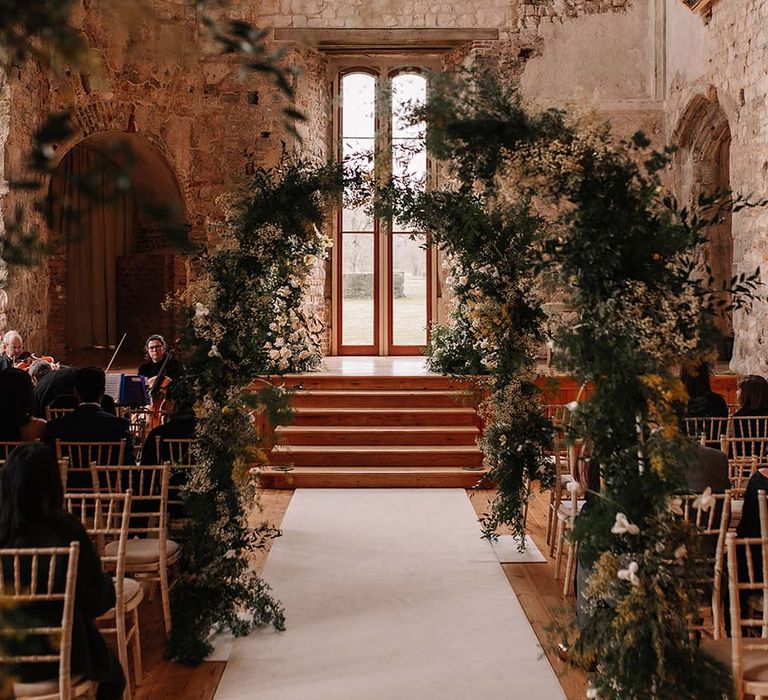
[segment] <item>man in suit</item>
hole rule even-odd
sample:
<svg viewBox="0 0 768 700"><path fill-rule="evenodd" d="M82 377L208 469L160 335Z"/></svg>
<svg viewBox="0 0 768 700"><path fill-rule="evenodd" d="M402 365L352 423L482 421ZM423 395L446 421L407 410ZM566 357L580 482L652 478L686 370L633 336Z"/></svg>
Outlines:
<svg viewBox="0 0 768 700"><path fill-rule="evenodd" d="M74 367L63 366L59 369L51 371L39 378L34 388L35 404L35 416L45 418L45 409L49 406L53 408L76 408L79 402L75 396L75 381L79 370ZM116 412L114 400L108 396L102 396L101 405L104 410L114 416Z"/></svg>
<svg viewBox="0 0 768 700"><path fill-rule="evenodd" d="M14 367L14 363L23 359L23 341L18 331L10 330L3 336L2 342L3 346L3 351L0 355L0 371Z"/></svg>
<svg viewBox="0 0 768 700"><path fill-rule="evenodd" d="M135 464L135 458L127 420L107 413L102 407L100 403L104 396L105 386L105 372L97 367L89 367L78 370L74 379L74 394L78 404L73 413L51 421L46 425L45 441L55 447L55 440L78 442L112 442L126 439L123 464Z"/></svg>

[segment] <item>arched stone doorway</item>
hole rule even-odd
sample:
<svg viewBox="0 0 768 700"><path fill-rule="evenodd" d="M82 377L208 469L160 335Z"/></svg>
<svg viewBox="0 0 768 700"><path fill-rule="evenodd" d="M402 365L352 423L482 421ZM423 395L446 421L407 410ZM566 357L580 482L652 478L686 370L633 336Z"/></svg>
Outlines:
<svg viewBox="0 0 768 700"><path fill-rule="evenodd" d="M166 296L186 284L185 260L171 246L169 233L186 228L186 217L180 190L173 172L161 152L144 137L122 132L103 132L91 136L73 146L60 161L50 184L53 237L61 246L51 265L51 283L49 347L63 355L86 348L113 347L126 332L126 350L139 351L147 334L160 332L172 338L175 330L173 315L161 308ZM84 181L103 201L85 195L81 189ZM63 202L69 204L75 216L62 216Z"/></svg>
<svg viewBox="0 0 768 700"><path fill-rule="evenodd" d="M718 102L716 94L713 90L709 96L698 95L692 99L680 120L673 136L673 143L679 147L675 155L677 186L680 203L690 209L695 209L700 195L710 195L730 188L730 154L731 134L726 114ZM710 267L714 280L713 289L722 289L724 283L728 287L733 274L733 245L731 212L723 212L719 223L709 228L707 244L700 251L701 261ZM720 352L721 358L729 360L733 349L733 315L729 312L717 320L717 325L724 338Z"/></svg>

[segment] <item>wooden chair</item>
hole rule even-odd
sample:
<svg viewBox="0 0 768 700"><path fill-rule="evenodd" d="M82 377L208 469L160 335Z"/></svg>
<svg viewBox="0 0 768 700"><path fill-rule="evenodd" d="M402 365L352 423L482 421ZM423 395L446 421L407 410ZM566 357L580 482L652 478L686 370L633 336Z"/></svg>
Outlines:
<svg viewBox="0 0 768 700"><path fill-rule="evenodd" d="M703 645L704 650L714 658L732 669L736 700L742 700L745 694L753 696L757 700L768 697L768 665L766 661L768 654L768 502L765 491L759 491L758 497L761 537L737 538L735 533L729 532L726 536L726 548L728 567L731 628L731 638L707 641ZM746 610L742 609L740 596L741 592L748 592L754 601ZM746 576L742 580L739 570L739 552L743 555L746 571ZM762 571L759 577L755 562L756 556L760 562Z"/></svg>
<svg viewBox="0 0 768 700"><path fill-rule="evenodd" d="M67 480L64 484L65 490L69 489L80 492L93 492L92 472L90 468L91 463L103 465L122 465L125 452L125 439L113 442L72 442L56 439L55 445L58 459L68 458L69 464Z"/></svg>
<svg viewBox="0 0 768 700"><path fill-rule="evenodd" d="M146 439L151 431L151 427L157 411L155 409L144 407L121 407L119 410L119 416L128 420L130 433L132 438L135 453L140 459L142 448ZM160 411L160 424L165 423L168 414L164 411Z"/></svg>
<svg viewBox="0 0 768 700"><path fill-rule="evenodd" d="M558 519L558 515L567 483L573 479L568 466L568 449L561 439L556 439L551 455L546 456L554 465L554 482L550 494L550 501L548 507L546 541L550 548L550 557L554 556L556 545L555 532Z"/></svg>
<svg viewBox="0 0 768 700"><path fill-rule="evenodd" d="M733 489L743 489L751 476L763 462L766 452L767 439L757 438L750 438L722 437L720 443L720 449L728 458L730 480Z"/></svg>
<svg viewBox="0 0 768 700"><path fill-rule="evenodd" d="M25 444L20 441L2 441L0 444L0 461L5 461L13 450L20 445Z"/></svg>
<svg viewBox="0 0 768 700"><path fill-rule="evenodd" d="M680 495L683 519L691 525L698 536L702 538L698 559L694 559L695 552L689 553L689 563L701 569L701 577L692 579L691 583L700 587L703 593L708 595L710 599L709 605L712 621L709 626L706 622L694 623L690 626L691 630L706 634L715 639L720 639L725 633L724 614L722 604L722 583L725 555L725 537L729 529L731 518L731 493L727 492L722 494L711 494L714 501L707 510L697 508L695 504L699 495Z"/></svg>
<svg viewBox="0 0 768 700"><path fill-rule="evenodd" d="M731 418L731 430L729 435L736 437L764 439L768 438L768 416L735 416Z"/></svg>
<svg viewBox="0 0 768 700"><path fill-rule="evenodd" d="M170 463L156 466L138 466L134 465L106 466L92 464L93 482L102 493L126 493L129 488L133 491L132 499L133 507L128 528L129 539L126 548L126 573L153 583L159 583L166 634L170 634L171 626L169 569L179 561L181 550L180 546L168 537L168 503ZM115 555L117 546L114 542L106 545L105 554Z"/></svg>
<svg viewBox="0 0 768 700"><path fill-rule="evenodd" d="M105 570L114 572L116 606L99 618L101 631L115 635L119 658L126 677L125 700L130 700L131 690L129 667L129 645L132 646L135 684L140 685L142 678L142 667L138 608L145 594L139 582L125 577L125 560L132 493L129 489L125 494L70 493L65 495L65 507L74 516L79 519L95 546ZM112 543L117 543L115 552L108 554L105 547Z"/></svg>
<svg viewBox="0 0 768 700"><path fill-rule="evenodd" d="M54 419L61 418L69 414L74 412L75 408L51 408L50 406L46 406L45 411L46 416L46 420L49 422Z"/></svg>
<svg viewBox="0 0 768 700"><path fill-rule="evenodd" d="M717 448L722 438L730 435L730 426L728 417L688 417L684 419L684 432L691 438L700 440L704 439L703 445Z"/></svg>
<svg viewBox="0 0 768 700"><path fill-rule="evenodd" d="M11 654L0 657L2 665L26 664L58 664L58 678L31 683L14 683L14 697L25 700L68 700L81 697L96 698L95 683L71 676L71 649L79 548L79 543L73 541L68 547L44 548L0 549L0 589L5 609L18 606L60 604L62 609L60 624L51 626L35 626L34 622L14 617L12 623L4 618L0 632L5 637L22 636L27 639L51 640L50 653L33 655Z"/></svg>
<svg viewBox="0 0 768 700"><path fill-rule="evenodd" d="M156 453L163 462L168 461L171 466L171 473L169 479L169 498L168 502L169 520L169 527L175 532L183 527L186 522L184 518L184 503L183 492L188 482L190 473L195 468L197 456L196 449L198 440L185 438L164 438L157 436L156 441Z"/></svg>

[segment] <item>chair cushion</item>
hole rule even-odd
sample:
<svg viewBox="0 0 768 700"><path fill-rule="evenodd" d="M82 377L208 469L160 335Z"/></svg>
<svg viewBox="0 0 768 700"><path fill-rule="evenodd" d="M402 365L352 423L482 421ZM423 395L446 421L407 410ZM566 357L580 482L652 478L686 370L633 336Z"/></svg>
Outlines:
<svg viewBox="0 0 768 700"><path fill-rule="evenodd" d="M150 564L159 561L160 545L160 540L156 539L130 539L126 544L126 564ZM178 544L172 540L168 539L166 546L166 555L169 559L176 554L180 548ZM108 556L116 556L118 547L118 542L113 542L106 545L104 553Z"/></svg>
<svg viewBox="0 0 768 700"><path fill-rule="evenodd" d="M58 695L59 689L59 681L57 678L29 683L14 683L14 694L16 698L20 698L53 695ZM82 681L82 674L71 677L71 682L74 691L76 685Z"/></svg>
<svg viewBox="0 0 768 700"><path fill-rule="evenodd" d="M126 604L130 603L136 596L140 596L143 592L141 584L137 580L127 577L123 579L123 598Z"/></svg>
<svg viewBox="0 0 768 700"><path fill-rule="evenodd" d="M743 677L746 682L768 682L768 654L763 650L753 650L745 649L743 656ZM702 643L702 647L705 652L730 669L732 662L732 644L730 638L721 640L706 640Z"/></svg>

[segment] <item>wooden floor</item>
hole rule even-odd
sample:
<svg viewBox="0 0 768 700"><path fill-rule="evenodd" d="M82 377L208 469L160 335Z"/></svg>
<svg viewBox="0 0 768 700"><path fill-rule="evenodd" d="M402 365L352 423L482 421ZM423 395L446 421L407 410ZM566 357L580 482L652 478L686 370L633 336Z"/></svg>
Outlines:
<svg viewBox="0 0 768 700"><path fill-rule="evenodd" d="M565 667L552 650L557 640L551 638L546 629L558 617L573 616L573 600L564 598L561 592L562 582L554 580L554 564L550 562L543 564L504 564L504 571L560 680L568 700L583 700L587 686L584 676ZM145 680L134 696L139 700L161 700L175 698L187 700L212 700L225 666L225 662L205 662L194 669L163 660L164 642L161 613L157 599L153 605L145 603L142 618L142 645L144 650ZM265 520L280 527L293 494L291 490L265 490L260 493L260 510L255 510L251 517L252 524ZM546 512L548 493L535 495L529 509L528 531L541 551L545 554ZM485 491L467 491L478 515L487 511L488 500L492 493ZM262 571L268 555L266 551L259 554L256 563L257 570ZM258 690L254 688L254 698L258 697Z"/></svg>

